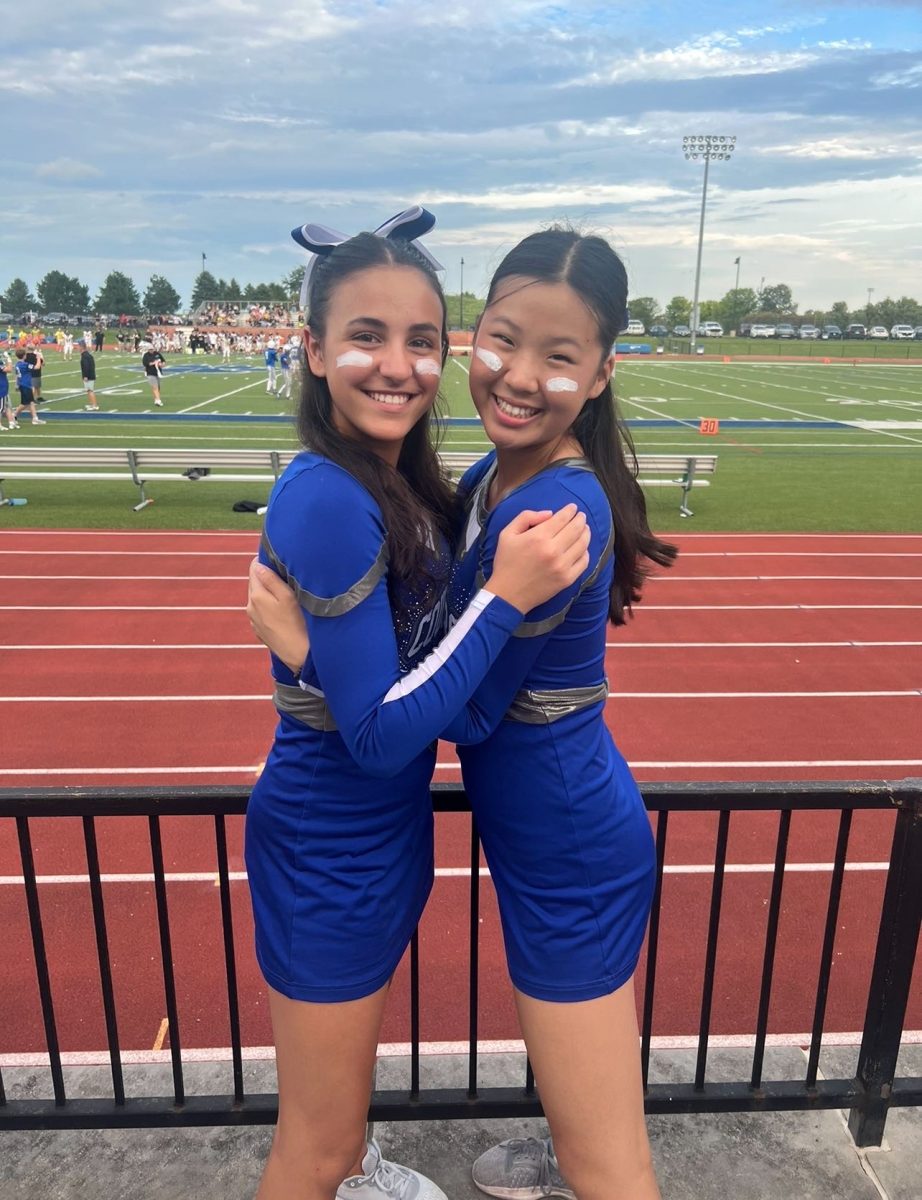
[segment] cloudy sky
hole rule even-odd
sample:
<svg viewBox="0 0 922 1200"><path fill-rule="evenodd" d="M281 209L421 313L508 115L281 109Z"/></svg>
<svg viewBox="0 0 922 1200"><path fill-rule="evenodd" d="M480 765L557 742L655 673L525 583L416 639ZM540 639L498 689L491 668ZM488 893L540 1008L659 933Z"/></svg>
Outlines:
<svg viewBox="0 0 922 1200"><path fill-rule="evenodd" d="M63 269L96 289L111 268L126 270L143 291L152 272L165 274L187 299L204 250L214 274L246 281L278 278L304 257L288 236L293 225L319 220L351 233L378 224L407 203L424 202L439 218L428 245L447 267L446 288L457 291L462 256L466 288L481 292L502 254L522 235L560 218L607 235L627 261L634 294L692 295L703 166L684 160L680 142L685 133L736 134L738 151L729 163L712 163L701 298L719 297L735 283L734 258L741 256L741 286L787 282L802 309L843 299L856 308L868 295L922 295L922 3L918 0L777 0L721 6L641 0L440 0L211 0L113 5L110 0L46 1L28 54L8 52L0 64L0 96L10 152L0 197L0 291L17 275L33 286L49 269Z"/></svg>

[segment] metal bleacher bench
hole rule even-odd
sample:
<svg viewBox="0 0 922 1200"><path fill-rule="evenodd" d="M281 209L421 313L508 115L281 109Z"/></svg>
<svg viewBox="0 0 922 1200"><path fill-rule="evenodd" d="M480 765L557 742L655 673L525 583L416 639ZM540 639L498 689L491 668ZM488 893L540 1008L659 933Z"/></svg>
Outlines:
<svg viewBox="0 0 922 1200"><path fill-rule="evenodd" d="M638 481L643 487L672 486L681 488L680 514L685 518L694 515L688 505L689 494L694 487L707 487L711 481L699 477L703 475L712 475L716 472L717 455L679 454L637 454ZM473 452L458 452L442 450L439 455L452 477L458 477L483 455Z"/></svg>
<svg viewBox="0 0 922 1200"><path fill-rule="evenodd" d="M150 484L175 481L190 482L189 471L196 482L274 483L298 451L294 450L226 449L147 449L28 447L0 444L0 505L11 503L5 492L5 485L11 480L123 480L135 483L141 496L133 510L139 511L154 501L147 491ZM699 477L716 471L717 455L637 455L640 483L644 486L676 486L682 488L681 516L691 516L688 499L692 487L708 486L708 480ZM451 475L457 478L482 455L475 452L442 451L440 457ZM207 469L208 474L199 474L197 469Z"/></svg>

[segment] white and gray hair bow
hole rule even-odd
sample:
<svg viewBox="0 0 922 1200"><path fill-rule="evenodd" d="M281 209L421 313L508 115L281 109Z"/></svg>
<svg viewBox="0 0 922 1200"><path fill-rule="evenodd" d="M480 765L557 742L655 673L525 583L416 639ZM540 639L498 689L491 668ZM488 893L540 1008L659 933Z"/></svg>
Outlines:
<svg viewBox="0 0 922 1200"><path fill-rule="evenodd" d="M372 231L375 236L410 242L432 266L437 271L445 269L418 240L435 226L435 216L419 205L414 205L397 214ZM323 224L307 223L291 231L293 239L311 253L302 282L299 300L299 308L306 309L311 274L319 258L330 254L336 247L349 240L350 236Z"/></svg>

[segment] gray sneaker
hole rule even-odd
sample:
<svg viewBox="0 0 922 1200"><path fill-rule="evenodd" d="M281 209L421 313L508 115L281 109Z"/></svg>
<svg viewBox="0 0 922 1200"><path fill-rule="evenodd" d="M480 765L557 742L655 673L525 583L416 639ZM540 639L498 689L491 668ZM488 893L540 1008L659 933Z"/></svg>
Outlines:
<svg viewBox="0 0 922 1200"><path fill-rule="evenodd" d="M363 1175L347 1178L339 1187L336 1194L337 1200L447 1200L445 1193L426 1177L415 1171L383 1159L377 1142L373 1139L368 1139L367 1151L362 1163Z"/></svg>
<svg viewBox="0 0 922 1200"><path fill-rule="evenodd" d="M542 1200L546 1197L562 1197L566 1200L576 1200L576 1194L567 1184L560 1172L554 1155L552 1141L550 1137L543 1139L530 1138L506 1140L486 1151L472 1165L472 1177L476 1186L486 1194L506 1200Z"/></svg>

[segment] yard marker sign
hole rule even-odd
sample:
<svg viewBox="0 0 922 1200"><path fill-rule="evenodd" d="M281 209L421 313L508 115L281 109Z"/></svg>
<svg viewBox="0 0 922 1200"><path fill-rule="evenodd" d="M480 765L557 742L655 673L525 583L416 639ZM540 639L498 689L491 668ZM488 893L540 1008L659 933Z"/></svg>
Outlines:
<svg viewBox="0 0 922 1200"><path fill-rule="evenodd" d="M702 435L711 436L719 434L719 420L715 418L701 418L699 425L699 433Z"/></svg>

